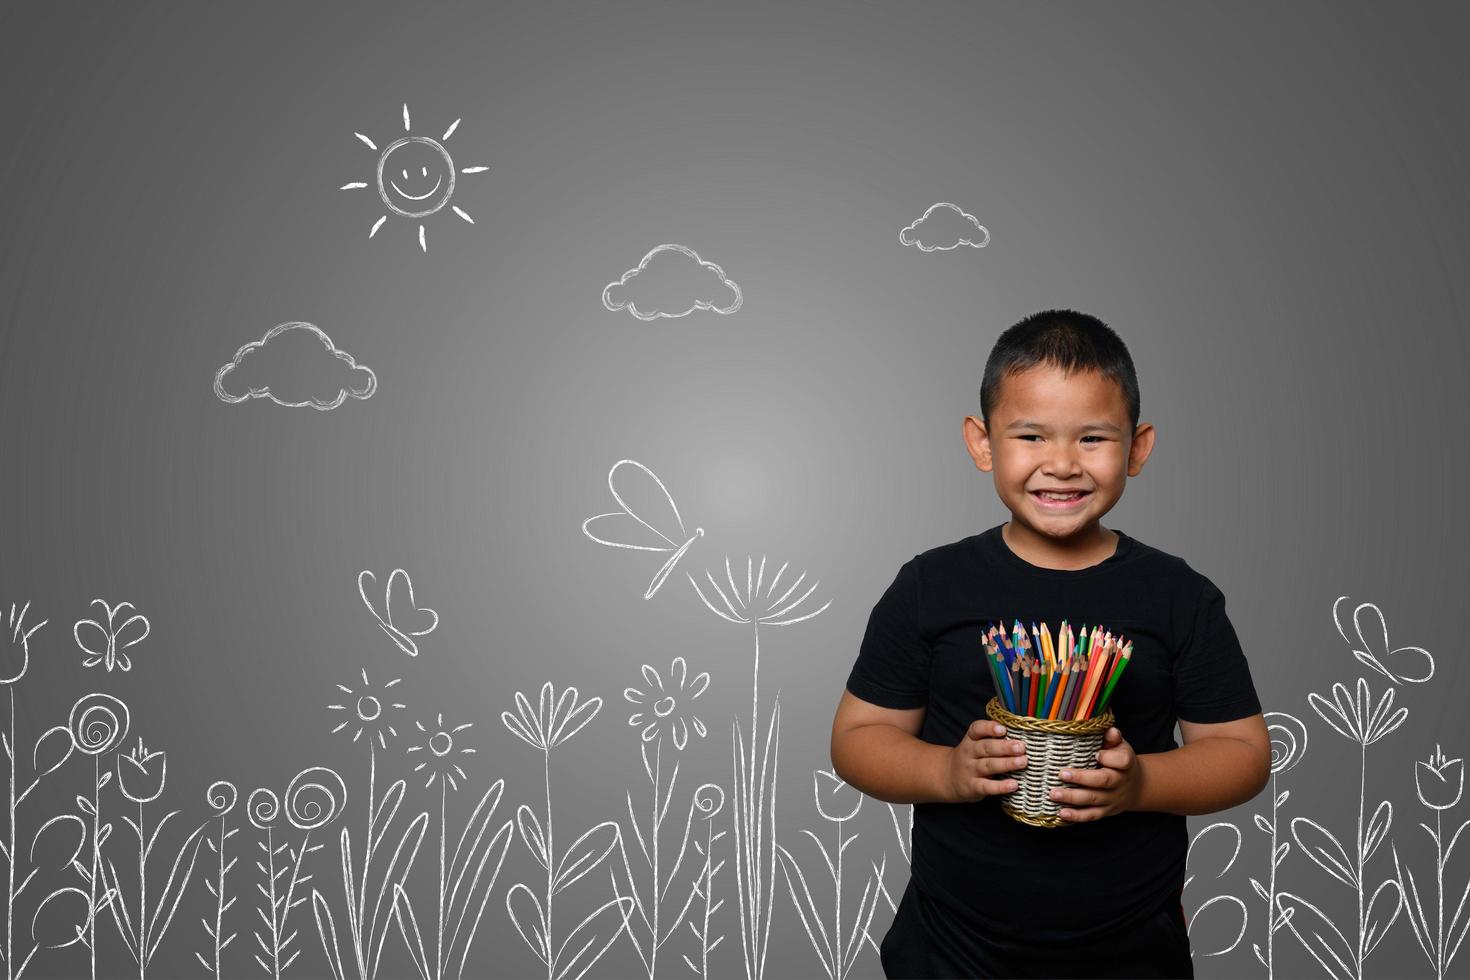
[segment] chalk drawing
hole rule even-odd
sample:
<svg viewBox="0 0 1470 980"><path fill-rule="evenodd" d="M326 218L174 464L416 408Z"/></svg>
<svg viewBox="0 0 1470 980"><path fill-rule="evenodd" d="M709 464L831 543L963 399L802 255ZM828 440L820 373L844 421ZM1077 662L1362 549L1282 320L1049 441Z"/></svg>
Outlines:
<svg viewBox="0 0 1470 980"><path fill-rule="evenodd" d="M1391 845L1400 890L1405 896L1406 914L1417 942L1428 960L1437 980L1445 978L1470 926L1470 878L1466 882L1447 928L1445 922L1445 893L1444 871L1460 835L1470 823L1470 819L1460 823L1446 847L1442 819L1444 811L1456 806L1463 796L1464 764L1461 758L1447 759L1437 743L1426 761L1416 761L1414 769L1416 793L1421 804L1434 812L1434 828L1423 822L1418 823L1429 835L1435 846L1434 874L1436 915L1432 922L1426 911L1411 867L1399 858L1395 843Z"/></svg>
<svg viewBox="0 0 1470 980"><path fill-rule="evenodd" d="M914 807L908 803L902 805L886 803L898 845L900 854L906 867L911 864L911 847ZM886 852L883 861L872 863L878 885L879 893L892 914L897 912L898 902L885 884ZM872 935L872 929L866 929L866 941L875 953L881 953L880 941ZM900 819L900 810L904 811L904 817Z"/></svg>
<svg viewBox="0 0 1470 980"><path fill-rule="evenodd" d="M695 791L694 806L698 810L705 825L703 842L696 837L693 844L704 862L695 881L694 894L702 903L698 920L686 923L700 945L698 963L686 953L683 957L684 961L700 980L709 980L709 956L723 939L723 934L713 935L711 927L714 916L724 904L724 900L713 901L715 879L726 863L726 859L714 860L714 847L725 835L725 831L714 832L714 819L723 809L725 794L718 785L709 782Z"/></svg>
<svg viewBox="0 0 1470 980"><path fill-rule="evenodd" d="M646 690L626 687L623 697L640 709L630 716L629 725L640 729L639 748L651 795L646 828L642 827L630 791L625 793L629 825L635 837L642 860L639 875L634 873L620 834L618 851L638 920L630 920L628 931L650 980L656 975L658 951L679 931L699 890L700 869L696 868L685 892L681 882L674 896L676 905L666 917L663 900L678 881L701 791L707 792L709 784L699 787L691 797L683 831L671 865L661 866L662 831L680 770L680 754L686 746L691 726L700 738L707 734L703 722L693 713L695 700L709 687L710 675L705 671L690 679L684 657L674 657L666 677L647 663L641 668ZM666 770L663 766L665 738L673 743L673 765ZM620 894L616 875L610 870L615 894ZM645 866L648 874L641 882Z"/></svg>
<svg viewBox="0 0 1470 980"><path fill-rule="evenodd" d="M693 250L679 244L662 244L649 251L634 268L627 270L619 279L607 284L602 293L602 303L607 310L615 312L626 308L635 318L648 321L661 317L674 318L685 316L699 309L728 315L737 311L744 300L737 284L729 279L719 265L701 259Z"/></svg>
<svg viewBox="0 0 1470 980"><path fill-rule="evenodd" d="M1290 798L1290 789L1277 789L1278 776L1290 770L1303 760L1309 739L1306 727L1297 717L1283 712L1271 711L1264 714L1271 745L1271 815L1269 820L1261 813L1254 814L1254 825L1268 836L1270 872L1264 884L1254 877L1250 878L1251 886L1266 905L1266 947L1263 953L1260 943L1253 943L1253 950L1258 961L1266 967L1268 980L1275 977L1274 936L1294 913L1287 911L1278 911L1277 898L1278 869L1290 852L1292 842L1280 840L1280 808Z"/></svg>
<svg viewBox="0 0 1470 980"><path fill-rule="evenodd" d="M215 374L214 391L219 400L232 404L262 397L284 407L310 407L319 411L337 409L349 397L360 400L370 398L377 389L376 375L370 368L359 364L351 354L337 348L329 336L316 325L292 320L274 326L259 340L248 343L239 348L232 360L221 366Z"/></svg>
<svg viewBox="0 0 1470 980"><path fill-rule="evenodd" d="M1353 610L1352 619L1353 638L1349 637L1340 609L1341 603L1349 597L1344 595L1335 600L1333 607L1334 623L1341 637L1351 647L1355 659L1396 683L1425 683L1433 677L1435 668L1434 659L1427 650L1417 646L1389 647L1386 622L1380 609L1372 603L1362 603ZM1364 610L1370 611L1365 618Z"/></svg>
<svg viewBox="0 0 1470 980"><path fill-rule="evenodd" d="M47 729L37 739L30 753L31 775L22 789L16 762L21 750L17 735L15 688L29 670L31 638L49 621L26 623L29 601L18 609L12 602L0 638L0 685L4 686L9 704L8 730L0 735L8 766L6 840L0 847L7 866L5 947L3 952L7 980L19 980L39 950L64 948L86 939L97 901L74 885L55 888L38 902L31 916L31 950L16 963L15 911L31 885L42 885L37 875L56 876L81 867L78 858L87 841L87 827L81 817L67 812L45 819L32 836L28 847L23 847L19 834L21 807L41 783L64 765L75 749L69 728L63 724ZM17 885L23 855L29 858L29 870Z"/></svg>
<svg viewBox="0 0 1470 980"><path fill-rule="evenodd" d="M432 948L426 948L412 899L400 882L394 885L394 917L422 980L442 980L457 951L460 958L454 976L462 975L467 955L504 860L512 834L512 820L506 819L492 837L485 839L503 793L504 780L496 780L482 796L460 834L453 854L446 858L448 792L457 790L468 777L454 756L475 754L475 749L461 744L461 733L471 728L470 722L450 727L440 713L431 727L415 722L422 739L406 751L416 761L415 773L427 772L425 789L439 785L439 869ZM484 870L492 855L496 858L493 870L485 877ZM472 908L475 917L465 925Z"/></svg>
<svg viewBox="0 0 1470 980"><path fill-rule="evenodd" d="M358 576L359 593L364 604L376 620L384 633L406 654L416 657L419 651L414 639L431 633L438 626L439 618L435 610L418 606L415 600L412 581L405 570L399 568L390 573L380 608L376 605L377 583L375 572L364 570ZM395 586L397 598L395 603Z"/></svg>
<svg viewBox="0 0 1470 980"><path fill-rule="evenodd" d="M914 246L925 252L954 249L962 245L969 245L977 248L986 246L990 239L989 231L980 224L979 220L956 205L946 202L932 204L921 217L900 231L899 240L904 246Z"/></svg>
<svg viewBox="0 0 1470 980"><path fill-rule="evenodd" d="M386 915L391 915L397 887L410 872L427 829L429 814L423 810L410 820L380 875L375 899L370 909L368 903L372 883L373 861L392 825L405 795L406 783L401 778L393 782L380 800L376 793L377 749L387 747L386 736L397 737L397 730L387 713L404 709L405 704L389 701L389 690L401 682L401 677L374 688L363 669L361 687L338 684L337 689L348 696L340 704L328 704L329 710L340 711L348 716L331 730L344 733L351 729L354 744L365 734L369 760L368 818L360 874L354 868L350 828L343 826L339 839L349 960L361 980L376 977L388 932ZM319 936L334 980L345 980L347 974L334 913L325 896L315 887L311 892L313 913Z"/></svg>
<svg viewBox="0 0 1470 980"><path fill-rule="evenodd" d="M140 737L137 744L130 752L117 754L117 784L122 797L137 806L137 821L125 814L121 818L134 831L138 841L137 876L137 921L133 921L126 889L112 860L107 859L103 873L104 882L118 897L108 905L119 934L138 967L140 980L144 980L147 970L175 914L192 872L207 824L202 823L187 835L174 857L166 880L152 907L148 901L148 863L164 827L180 810L168 811L148 832L145 805L157 801L162 795L166 782L166 752L149 751Z"/></svg>
<svg viewBox="0 0 1470 980"><path fill-rule="evenodd" d="M323 844L310 844L311 833L333 822L346 805L346 787L339 773L324 767L308 767L294 776L286 790L284 807L272 789L257 788L247 800L247 815L252 825L265 832L265 839L255 841L264 856L255 863L265 881L255 883L264 903L257 910L266 930L253 932L260 951L254 954L255 963L277 980L299 956L301 948L292 948L299 931L288 927L291 911L308 900L296 890L304 887L314 876L302 873L306 857L322 849ZM283 813L289 826L302 833L300 843L293 847L279 821ZM283 831L280 844L275 836L277 829Z"/></svg>
<svg viewBox="0 0 1470 980"><path fill-rule="evenodd" d="M112 824L100 821L101 792L112 779L113 771L101 771L101 757L118 749L128 734L130 715L125 703L108 694L98 692L82 696L75 702L69 714L68 729L75 750L93 758L92 798L79 795L76 801L79 808L91 822L90 831L91 863L89 868L74 864L77 873L88 885L88 907L85 937L81 940L91 955L91 977L96 980L96 920L104 908L109 908L121 900L116 887L104 880L106 872L101 863L101 848L112 832ZM99 884L104 888L101 895L97 891Z"/></svg>
<svg viewBox="0 0 1470 980"><path fill-rule="evenodd" d="M405 703L390 701L388 691L400 683L403 678L396 678L376 689L368 679L367 673L365 669L361 670L362 684L358 689L339 683L336 688L349 696L340 703L328 704L328 710L343 712L347 717L330 730L335 734L349 728L353 730L352 741L356 743L366 731L370 742L376 739L380 747L387 748L386 736L397 737L398 732L389 714L402 711L406 707Z"/></svg>
<svg viewBox="0 0 1470 980"><path fill-rule="evenodd" d="M582 977L626 928L635 903L632 897L617 895L585 917L558 945L553 936L553 900L556 895L598 867L619 844L619 824L605 820L579 836L558 859L554 842L551 798L550 751L570 739L596 716L603 702L598 696L579 703L577 687L567 686L559 697L549 680L542 687L538 704L534 709L522 692L516 692L517 713L502 712L502 721L512 734L543 753L545 788L545 823L524 803L517 809L517 824L523 843L547 874L540 898L526 883L516 883L507 891L506 906L513 925L547 971L548 980Z"/></svg>
<svg viewBox="0 0 1470 980"><path fill-rule="evenodd" d="M583 532L593 541L613 547L671 553L654 575L643 597L650 600L657 592L676 564L705 530L697 527L692 535L687 532L671 494L650 468L638 462L624 458L609 469L608 487L621 510L588 517L582 524ZM648 492L647 482L652 481L667 504L667 511L647 515L653 523L636 514L626 502L618 486L620 478L630 493L637 490ZM593 533L594 522L598 533Z"/></svg>
<svg viewBox="0 0 1470 980"><path fill-rule="evenodd" d="M886 857L867 879L853 916L844 934L843 911L844 851L860 837L858 832L847 833L846 824L856 816L864 799L863 795L831 771L818 769L814 774L814 795L818 814L835 827L835 847L830 852L818 835L807 829L801 831L817 844L833 886L834 901L830 931L823 911L812 894L805 873L790 850L778 843L776 848L789 892L807 936L829 980L842 980L849 974L858 954L863 948L878 901Z"/></svg>
<svg viewBox="0 0 1470 980"><path fill-rule="evenodd" d="M779 754L780 695L778 689L763 744L759 737L760 716L758 700L760 656L759 635L760 626L784 626L811 619L829 607L831 600L810 613L799 613L800 606L813 594L819 582L815 580L801 596L790 598L807 576L804 571L778 598L774 594L789 563L783 563L766 587L764 575L766 556L755 573L753 559L749 556L743 592L737 583L727 556L724 561L729 587L728 594L706 569L705 576L722 605L717 607L704 593L694 575L685 572L704 605L725 621L751 626L754 648L750 742L747 748L738 716L733 723L733 815L743 960L748 980L763 977L774 889L776 853L774 800Z"/></svg>
<svg viewBox="0 0 1470 980"><path fill-rule="evenodd" d="M1374 706L1367 679L1358 678L1356 697L1340 682L1334 684L1332 702L1312 691L1307 698L1313 709L1332 729L1359 746L1360 791L1358 805L1356 850L1351 856L1335 835L1317 821L1298 815L1289 825L1300 852L1356 894L1358 911L1354 937L1348 938L1321 909L1298 894L1282 891L1278 893L1278 907L1292 912L1284 921L1293 934L1334 980L1361 980L1365 963L1397 917L1402 906L1402 893L1396 878L1387 878L1368 896L1367 864L1392 828L1392 805L1387 799L1380 802L1366 822L1367 748L1395 731L1407 718L1407 708L1392 711L1395 689L1390 687Z"/></svg>
<svg viewBox="0 0 1470 980"><path fill-rule="evenodd" d="M1237 910L1239 914L1239 927L1235 936L1228 945L1218 950L1207 951L1192 955L1209 956L1223 955L1235 949L1246 930L1249 918L1248 908L1243 900L1236 896L1228 894L1217 894L1198 905L1188 916L1187 934L1195 930L1203 914L1216 905L1229 905L1232 909L1231 916ZM1189 856L1200 841L1212 832L1217 831L1230 835L1233 842L1233 847L1229 858L1213 877L1217 879L1223 878L1233 865L1241 850L1242 838L1240 830L1234 823L1227 821L1217 821L1203 828L1192 836L1186 854L1186 867L1190 865ZM1186 896L1196 876L1192 871L1185 879L1183 890ZM1217 912L1205 917L1205 922L1220 917Z"/></svg>
<svg viewBox="0 0 1470 980"><path fill-rule="evenodd" d="M239 827L229 828L226 820L238 800L238 792L233 783L221 780L211 784L206 793L206 802L219 822L218 840L207 837L206 842L217 859L214 878L205 880L205 886L214 900L213 921L207 916L200 917L212 946L209 955L196 951L196 957L207 972L217 980L222 980L222 953L237 936L236 932L224 933L224 916L237 900L237 896L225 897L228 893L226 878L239 860L238 856L227 856L228 841L239 832Z"/></svg>
<svg viewBox="0 0 1470 980"><path fill-rule="evenodd" d="M148 619L137 612L131 603L125 601L113 606L101 599L94 599L91 604L103 608L98 620L82 618L74 624L74 639L85 655L83 666L92 667L102 663L110 673L115 667L125 672L132 667L130 659L123 651L138 644L149 635L151 629ZM119 621L119 616L134 610L134 614Z"/></svg>
<svg viewBox="0 0 1470 980"><path fill-rule="evenodd" d="M375 141L361 133L354 133L357 139L378 155L374 182L352 181L341 186L341 190L376 189L380 200L388 212L380 216L370 229L367 237L372 238L387 220L390 214L418 222L418 240L423 252L427 249L425 225L419 220L436 214L447 206L466 223L474 224L473 218L459 206L451 203L459 174L473 175L489 171L489 166L476 165L456 170L456 164L444 145L455 132L462 119L456 119L438 139L424 135L413 135L409 110L406 103L403 107L403 124L406 135L395 140L380 150Z"/></svg>

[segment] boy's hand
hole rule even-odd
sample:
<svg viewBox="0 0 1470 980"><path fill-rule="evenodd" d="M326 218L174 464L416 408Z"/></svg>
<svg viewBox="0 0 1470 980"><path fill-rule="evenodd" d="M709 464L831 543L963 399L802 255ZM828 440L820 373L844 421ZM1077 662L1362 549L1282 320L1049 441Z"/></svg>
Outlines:
<svg viewBox="0 0 1470 980"><path fill-rule="evenodd" d="M1010 793L1018 788L1018 782L1009 776L1027 765L1024 742L1014 739L1005 739L1005 726L985 718L973 722L962 739L950 753L944 781L950 799L956 802L974 801L991 795Z"/></svg>
<svg viewBox="0 0 1470 980"><path fill-rule="evenodd" d="M1140 769L1135 763L1136 757L1131 747L1115 726L1105 732L1103 747L1098 754L1100 767L1096 769L1061 770L1059 779L1074 785L1052 788L1051 799L1065 805L1059 812L1060 819L1069 822L1091 821L1133 809L1140 793Z"/></svg>

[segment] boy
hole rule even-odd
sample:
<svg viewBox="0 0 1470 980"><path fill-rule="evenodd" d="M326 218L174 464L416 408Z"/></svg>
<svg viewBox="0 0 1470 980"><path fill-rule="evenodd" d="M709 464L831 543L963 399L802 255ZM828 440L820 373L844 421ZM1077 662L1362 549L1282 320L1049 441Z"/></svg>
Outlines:
<svg viewBox="0 0 1470 980"><path fill-rule="evenodd" d="M1154 426L1139 423L1139 385L1123 340L1098 319L1066 309L1031 315L1002 334L988 358L980 394L982 416L964 418L964 438L977 469L990 473L1011 520L982 533L919 554L905 564L874 608L834 720L830 753L836 772L852 785L881 800L915 803L911 879L880 952L887 977L1194 977L1181 899L1188 842L1185 815L1217 812L1252 799L1269 779L1270 742L1251 677L1219 589L1184 561L1098 523L1122 495L1127 476L1138 476L1154 445ZM1060 773L1061 827L1036 828L1009 817L999 806L1028 762L1023 745L983 712L995 689L982 655L982 631L1045 622L1054 635L1065 617L1077 630L1097 624L1133 643L1130 665L1109 698L1117 724L1106 732L1096 769ZM1172 739L1177 720L1184 746Z"/></svg>

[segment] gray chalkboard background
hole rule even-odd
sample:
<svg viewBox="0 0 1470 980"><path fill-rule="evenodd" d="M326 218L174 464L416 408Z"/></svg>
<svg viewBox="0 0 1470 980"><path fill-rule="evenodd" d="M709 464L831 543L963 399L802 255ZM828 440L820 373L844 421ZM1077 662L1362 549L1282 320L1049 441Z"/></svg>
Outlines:
<svg viewBox="0 0 1470 980"><path fill-rule="evenodd" d="M704 932L710 977L881 976L875 947L852 929L861 907L878 942L905 881L904 810L857 797L827 780L829 722L872 606L906 558L1007 519L959 439L996 334L1029 312L1062 305L1100 315L1130 344L1158 447L1106 523L1188 560L1224 590L1282 754L1272 789L1238 810L1196 818L1185 902L1199 976L1466 976L1450 925L1470 872L1462 852L1435 868L1470 803L1462 799L1465 544L1467 153L1461 49L1468 17L1451 7L701 3L537 4L25 4L0 13L0 173L8 190L0 258L0 727L14 751L7 977L52 977L212 974L218 930L225 976L332 975L321 932L335 929L345 975L401 976L418 975L386 881L399 840L421 838L400 906L432 975L452 975L484 898L464 976L705 976ZM215 373L279 323L310 322L367 372L328 378L332 411L215 396ZM407 134L441 142L457 171L451 202L419 220L384 206L374 183L379 153ZM654 473L684 521L649 520L687 550L650 599L643 596L670 553L602 546L582 530L586 518L617 511L609 471L637 514L665 513ZM690 583L744 584L747 556L816 588L783 626L760 594L742 624L717 617ZM749 750L757 639L759 739L781 704L775 791L736 800L732 724ZM495 781L482 818L466 924L439 960L439 881L455 882L458 834ZM503 723L549 682L588 705L546 752ZM899 233L941 202L969 213L990 235L985 247L906 247ZM803 830L844 851L839 953L812 944L786 881L797 868L829 933L838 907L821 850ZM653 871L633 830L650 836L654 791L639 751L648 719L662 792L660 949L649 967ZM549 876L535 856L550 807L559 884L550 913L554 971L537 958ZM340 851L346 830L356 891L367 863L366 964L359 968ZM733 834L759 801L791 860ZM1335 713L1333 684L1357 698L1383 714L1366 734ZM351 371L302 328L281 333L325 371ZM714 914L688 897L712 837ZM669 244L645 270L650 295L602 291ZM76 940L90 902L116 880L122 892ZM218 780L234 786L236 805L217 817L206 792ZM280 391L320 382L287 356ZM588 527L638 544L631 517ZM737 866L761 869L755 919ZM756 924L769 935L761 963L741 957ZM139 844L169 812L138 881ZM674 710L628 723L666 694ZM1268 900L1293 913L1271 933ZM126 740L106 726L126 705Z"/></svg>

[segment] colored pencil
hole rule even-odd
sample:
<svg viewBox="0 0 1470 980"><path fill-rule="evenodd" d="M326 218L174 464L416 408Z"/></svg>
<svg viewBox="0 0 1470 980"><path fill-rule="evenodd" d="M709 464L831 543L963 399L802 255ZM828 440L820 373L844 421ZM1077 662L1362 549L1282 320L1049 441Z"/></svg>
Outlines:
<svg viewBox="0 0 1470 980"><path fill-rule="evenodd" d="M1099 711L1105 710L1112 692L1123 672L1126 668L1131 657L1132 649L1131 639L1123 649L1116 671L1110 679L1099 705Z"/></svg>
<svg viewBox="0 0 1470 980"><path fill-rule="evenodd" d="M1070 661L1063 662L1054 694L1049 703L1049 709L1044 717L1051 719L1056 718L1065 693L1071 679Z"/></svg>
<svg viewBox="0 0 1470 980"><path fill-rule="evenodd" d="M1082 715L1083 719L1094 717L1093 708L1105 677L1105 672L1109 651L1105 642L1096 652L1094 667L1089 676L1089 686L1084 692L1084 698L1082 706Z"/></svg>
<svg viewBox="0 0 1470 980"><path fill-rule="evenodd" d="M1059 716L1063 719L1071 718L1075 709L1077 694L1082 682L1082 663L1079 657L1074 655L1070 659L1072 667L1072 674Z"/></svg>

